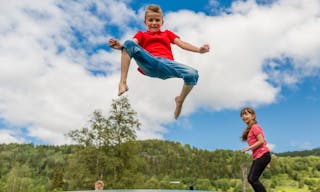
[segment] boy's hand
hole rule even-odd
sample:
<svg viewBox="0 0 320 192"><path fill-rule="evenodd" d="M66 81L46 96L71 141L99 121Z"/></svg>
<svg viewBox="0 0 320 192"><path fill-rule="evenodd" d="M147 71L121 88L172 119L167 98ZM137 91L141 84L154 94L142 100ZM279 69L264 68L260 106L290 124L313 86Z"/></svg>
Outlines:
<svg viewBox="0 0 320 192"><path fill-rule="evenodd" d="M202 46L199 48L199 53L204 53L209 52L210 48L208 44L206 44Z"/></svg>
<svg viewBox="0 0 320 192"><path fill-rule="evenodd" d="M109 38L109 45L111 48L121 50L123 47L119 41L115 39L111 38L110 40Z"/></svg>

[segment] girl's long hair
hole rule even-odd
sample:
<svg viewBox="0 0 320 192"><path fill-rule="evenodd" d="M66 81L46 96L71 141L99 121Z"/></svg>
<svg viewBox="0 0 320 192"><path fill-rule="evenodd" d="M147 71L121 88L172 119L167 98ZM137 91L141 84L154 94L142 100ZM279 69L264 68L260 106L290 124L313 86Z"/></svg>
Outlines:
<svg viewBox="0 0 320 192"><path fill-rule="evenodd" d="M255 118L254 119L250 121L247 125L247 126L244 130L241 137L242 141L246 141L247 140L248 134L251 128L254 124L257 124L257 122ZM242 117L242 115L246 112L247 112L255 116L255 113L253 109L248 107L244 108L243 108L240 113L240 117Z"/></svg>

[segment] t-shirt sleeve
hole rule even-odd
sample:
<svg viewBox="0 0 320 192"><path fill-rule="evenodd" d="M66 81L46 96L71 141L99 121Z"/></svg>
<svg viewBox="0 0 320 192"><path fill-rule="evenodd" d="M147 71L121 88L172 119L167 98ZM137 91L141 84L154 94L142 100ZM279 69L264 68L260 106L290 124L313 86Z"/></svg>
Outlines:
<svg viewBox="0 0 320 192"><path fill-rule="evenodd" d="M165 31L167 34L171 43L174 43L175 38L180 38L180 37L171 31L169 30L165 30Z"/></svg>
<svg viewBox="0 0 320 192"><path fill-rule="evenodd" d="M258 125L253 125L252 128L253 134L256 136L262 133L263 132L261 127Z"/></svg>
<svg viewBox="0 0 320 192"><path fill-rule="evenodd" d="M137 39L139 44L141 44L142 40L143 32L141 31L139 31L132 37Z"/></svg>

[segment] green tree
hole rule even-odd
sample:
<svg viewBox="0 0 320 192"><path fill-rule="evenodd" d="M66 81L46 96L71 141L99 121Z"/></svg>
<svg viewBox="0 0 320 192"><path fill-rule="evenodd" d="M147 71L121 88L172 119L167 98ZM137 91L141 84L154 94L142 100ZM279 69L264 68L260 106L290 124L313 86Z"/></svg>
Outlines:
<svg viewBox="0 0 320 192"><path fill-rule="evenodd" d="M110 115L108 119L109 125L113 132L112 142L116 145L119 145L128 141L132 141L136 139L136 131L140 129L140 125L141 125L139 121L136 117L137 114L132 108L127 97L120 97L119 99L113 100L111 107Z"/></svg>
<svg viewBox="0 0 320 192"><path fill-rule="evenodd" d="M95 175L94 179L103 179L104 176L113 171L113 176L112 180L115 182L120 179L122 173L131 173L127 170L134 168L132 162L128 161L134 159L135 151L133 145L126 146L125 144L136 139L136 131L140 129L140 123L136 116L137 114L132 108L127 97L118 97L120 98L112 100L111 109L108 116L104 116L100 111L95 110L89 122L88 126L78 130L73 130L66 134L78 144L85 147L79 151L82 161L77 163L82 164L84 170L90 170L91 176ZM78 161L77 158L72 161ZM68 175L69 179L73 178Z"/></svg>
<svg viewBox="0 0 320 192"><path fill-rule="evenodd" d="M98 148L103 147L118 145L128 141L132 141L136 139L136 131L140 129L140 123L136 116L137 114L132 108L127 97L119 97L118 99L114 99L112 103L109 117L104 117L100 111L96 110L93 113L92 117L89 121L89 126L83 128L79 130L73 130L66 134L78 144L85 146L94 146Z"/></svg>
<svg viewBox="0 0 320 192"><path fill-rule="evenodd" d="M53 174L51 188L54 189L63 189L64 184L63 179L64 175L64 171L63 168L60 167L56 167L55 169L54 167Z"/></svg>
<svg viewBox="0 0 320 192"><path fill-rule="evenodd" d="M8 180L7 187L6 191L11 192L28 192L32 190L30 190L33 186L33 181L31 173L31 169L28 166L25 165L21 166L14 166L8 175Z"/></svg>
<svg viewBox="0 0 320 192"><path fill-rule="evenodd" d="M132 108L127 97L120 97L112 102L110 113L110 115L108 118L108 123L109 127L112 131L112 135L111 142L114 147L113 155L117 160L113 171L115 180L120 180L122 173L124 173L126 168L129 168L130 161L128 161L134 154L130 152L133 148L134 145L130 145L130 148L126 147L125 143L129 143L130 141L134 141L136 138L136 131L140 129L140 123L136 116L138 115Z"/></svg>
<svg viewBox="0 0 320 192"><path fill-rule="evenodd" d="M85 146L85 147L90 146L94 146L98 148L108 146L112 145L111 144L112 136L113 134L108 119L104 117L100 111L96 110L95 110L92 115L91 119L89 121L89 126L84 128L70 131L67 135L77 143L77 144Z"/></svg>

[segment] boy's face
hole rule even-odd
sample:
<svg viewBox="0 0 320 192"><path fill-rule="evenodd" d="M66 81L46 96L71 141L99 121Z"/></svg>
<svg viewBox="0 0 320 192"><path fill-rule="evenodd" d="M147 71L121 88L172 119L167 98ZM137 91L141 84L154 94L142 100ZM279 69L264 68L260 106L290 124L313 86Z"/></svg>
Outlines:
<svg viewBox="0 0 320 192"><path fill-rule="evenodd" d="M148 31L155 32L159 31L164 22L163 19L162 14L158 13L150 12L146 14L145 20L145 24L147 27Z"/></svg>

